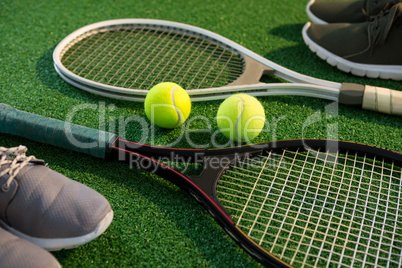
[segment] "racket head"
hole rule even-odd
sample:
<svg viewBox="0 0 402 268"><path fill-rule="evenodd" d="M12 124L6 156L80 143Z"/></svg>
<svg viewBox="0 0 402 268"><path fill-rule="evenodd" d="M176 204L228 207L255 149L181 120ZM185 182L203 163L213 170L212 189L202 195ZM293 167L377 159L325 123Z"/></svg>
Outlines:
<svg viewBox="0 0 402 268"><path fill-rule="evenodd" d="M402 155L396 152L356 143L327 140L304 139L273 142L241 147L213 150L172 150L173 154L195 159L194 154L202 155L205 165L200 176L188 177L161 164L159 169L152 168L157 174L171 181L188 192L207 209L229 235L257 260L265 265L286 267L359 266L374 266L401 265L402 243L402 229L397 223L401 221ZM151 148L147 146L144 152L150 161L156 163L159 147ZM141 146L136 145L136 154L141 154Z"/></svg>
<svg viewBox="0 0 402 268"><path fill-rule="evenodd" d="M163 81L174 81L188 90L190 94L194 89L222 87L232 83L242 76L246 62L244 54L247 50L233 42L216 34L200 28L179 23L167 21L146 19L122 19L101 22L89 25L75 31L62 40L54 50L53 57L55 68L62 78L77 87L94 93L114 95L119 98L135 96L145 96L152 86Z"/></svg>
<svg viewBox="0 0 402 268"><path fill-rule="evenodd" d="M322 98L334 101L338 101L341 84L306 76L290 70L271 61L220 35L198 27L170 21L147 19L121 19L101 22L89 25L75 31L62 40L55 49L53 55L55 70L64 80L74 86L92 93L113 98L134 101L143 101L149 89L155 84L168 81L177 83L187 90L193 101L206 101L226 98L234 93L243 92L256 96L283 95L297 95ZM282 79L292 83L260 83L262 75L273 75Z"/></svg>

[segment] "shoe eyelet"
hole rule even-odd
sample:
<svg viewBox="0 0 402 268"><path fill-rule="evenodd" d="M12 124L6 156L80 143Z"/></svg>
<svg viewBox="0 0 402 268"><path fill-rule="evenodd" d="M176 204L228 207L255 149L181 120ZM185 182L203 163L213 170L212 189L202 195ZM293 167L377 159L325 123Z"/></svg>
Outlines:
<svg viewBox="0 0 402 268"><path fill-rule="evenodd" d="M2 192L6 193L7 192L10 190L10 187L6 185L8 184L3 184L1 188Z"/></svg>

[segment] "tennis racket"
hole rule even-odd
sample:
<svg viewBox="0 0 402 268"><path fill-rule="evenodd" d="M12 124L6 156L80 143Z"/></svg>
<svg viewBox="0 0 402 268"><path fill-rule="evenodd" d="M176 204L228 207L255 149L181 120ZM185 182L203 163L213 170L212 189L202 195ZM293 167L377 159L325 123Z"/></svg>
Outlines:
<svg viewBox="0 0 402 268"><path fill-rule="evenodd" d="M90 92L108 97L133 101L143 101L149 89L159 82L168 81L177 83L187 90L193 101L201 101L223 99L234 93L241 91L256 96L285 95L297 95L327 99L349 105L356 105L366 109L389 114L402 115L402 92L384 88L348 83L341 84L314 78L297 73L274 63L258 55L236 43L210 31L184 24L167 21L147 19L121 19L101 22L86 26L72 33L59 43L55 49L53 55L55 69L63 79L74 86ZM261 76L275 76L292 83L260 83Z"/></svg>
<svg viewBox="0 0 402 268"><path fill-rule="evenodd" d="M17 110L5 104L0 104L0 132L19 136L106 159L126 162L135 167L154 172L190 193L219 223L225 231L255 259L268 267L342 267L365 267L369 266L400 267L402 263L402 155L396 152L356 143L328 140L289 140L223 149L176 149L145 145L121 139L113 134L52 119ZM165 160L167 155L173 159L201 163L205 166L200 176L188 177L156 160L161 157Z"/></svg>

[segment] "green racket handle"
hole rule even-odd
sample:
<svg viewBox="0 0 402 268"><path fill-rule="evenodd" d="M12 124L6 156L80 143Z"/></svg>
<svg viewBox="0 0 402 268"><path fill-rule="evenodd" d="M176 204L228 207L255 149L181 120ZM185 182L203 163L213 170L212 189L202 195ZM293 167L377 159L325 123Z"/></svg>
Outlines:
<svg viewBox="0 0 402 268"><path fill-rule="evenodd" d="M59 120L49 118L18 110L8 105L0 103L0 133L15 135L39 142L48 144L79 152L88 154L96 157L105 158L108 150L110 141L116 139L116 135L111 133L94 129L73 124Z"/></svg>

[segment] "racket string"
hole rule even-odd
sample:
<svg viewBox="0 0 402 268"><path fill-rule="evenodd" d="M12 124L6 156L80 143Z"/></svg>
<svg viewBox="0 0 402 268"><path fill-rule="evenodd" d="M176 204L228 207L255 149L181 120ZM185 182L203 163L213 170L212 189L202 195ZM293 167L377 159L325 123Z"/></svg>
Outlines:
<svg viewBox="0 0 402 268"><path fill-rule="evenodd" d="M316 242L319 232L318 227L322 227L318 224L312 224L309 229L305 228L302 233L298 232L297 218L293 220L292 219L292 223L286 223L291 226L287 227L290 231L287 233L300 233L296 238L294 237L290 240L291 236L285 240L286 242L282 248L281 258L283 258L289 253L289 249L296 248L290 251L292 256L291 262L294 263L298 261L297 257L301 257L297 254L297 252L302 252L302 248L307 246L310 250L309 254L314 251L314 253L319 259L322 253L322 248L320 249L311 243L315 240L309 238L314 237ZM313 210L310 210L303 213L304 217L305 224L310 224L321 220L313 214ZM282 233L279 231L274 244L279 244L279 239L283 239L278 235ZM302 169L304 170L306 167L308 155L306 155L306 159L303 161L303 165ZM290 210L291 206L289 206L285 217L289 218L289 214L294 212ZM299 216L303 210L302 204L296 212ZM312 201L312 207L317 207L316 203L317 199L314 198ZM301 202L302 203L306 203L306 196L303 196ZM314 169L306 169L306 173L312 173ZM280 230L284 229L286 222L283 222L282 226L280 226ZM299 182L302 178L302 175L304 172L300 172ZM317 157L313 163L314 167L317 163ZM314 188L313 194L315 194L318 188ZM294 196L290 202L291 203L295 202ZM309 181L308 187L311 187L311 181ZM321 211L325 207L319 206ZM310 243L306 245L305 241L310 241ZM320 241L324 241L321 237ZM297 193L297 187L296 190Z"/></svg>
<svg viewBox="0 0 402 268"><path fill-rule="evenodd" d="M316 237L318 232L319 232L318 228L322 226L316 223L315 228L309 230L314 234L308 236L308 229L304 229L303 233L302 233L296 248L295 252L302 252L303 242L306 238L310 240L308 247L312 252L314 248L312 244L314 240L308 238L312 237ZM308 214L306 221L309 222L314 222L320 219L311 219L315 216L312 215L313 210L309 210L312 212ZM298 227L296 224L296 221L293 221L290 231L293 233L295 233ZM316 157L312 168L307 172L311 172L311 176L316 168L314 168L317 164L317 159ZM291 248L290 244L295 241L288 240L283 249ZM307 159L309 156L307 153L306 158L303 162L303 170L308 163ZM295 262L298 255L293 253L293 257L290 262ZM312 192L315 196L318 190L318 187L313 187L314 191ZM312 207L317 207L316 203L317 199L313 199ZM315 254L319 258L321 255L322 250L318 250L320 251ZM286 253L285 249L282 254L282 258L284 258ZM305 203L306 196L303 196L302 203ZM299 179L301 181L303 172L301 171ZM309 187L315 182L309 181ZM302 207L302 205L297 213L300 214ZM319 208L322 212L323 206ZM323 173L323 169L321 175L321 177Z"/></svg>
<svg viewBox="0 0 402 268"><path fill-rule="evenodd" d="M133 70L133 66L137 64L138 55L142 55L139 53L143 53L144 47L148 43L144 42L141 42L146 36L146 33L144 33L144 29L135 32L132 28L126 35L130 37L129 40L122 48L123 53L119 58L113 66L104 65L108 67L106 74L100 73L106 78L110 75L106 83L114 86L118 86L120 85L124 87L128 82L134 80L131 73L134 73L130 70ZM140 45L135 47L135 49L127 49L127 46L132 46L136 42L135 39L140 41ZM116 69L115 67L119 67Z"/></svg>
<svg viewBox="0 0 402 268"><path fill-rule="evenodd" d="M178 81L177 74L181 73L183 68L187 65L191 57L186 57L191 46L196 46L196 50L200 45L200 43L197 44L197 40L190 37L184 38L184 35L180 35L180 38L176 41L174 45L172 45L166 55L176 59L176 62L170 66L168 65L164 65L159 73L160 73L161 77L157 76L153 79L153 83L157 83L160 81L168 81L171 76L173 75L172 81ZM174 33L170 31L168 36L174 35ZM184 54L181 50L185 49ZM169 41L175 39L169 38ZM173 49L177 47L179 49Z"/></svg>
<svg viewBox="0 0 402 268"><path fill-rule="evenodd" d="M187 39L180 47L175 53L175 55L180 55L177 59L176 69L171 66L165 66L171 70L175 70L175 73L173 77L173 81L180 80L180 76L184 77L188 77L191 79L188 83L195 86L193 88L197 88L198 84L194 83L195 80L200 78L200 74L196 73L202 71L204 66L199 66L200 62L205 65L207 61L199 59L204 55L198 51L208 51L208 49L211 44L195 38L193 37L187 37ZM165 76L168 77L168 74Z"/></svg>
<svg viewBox="0 0 402 268"><path fill-rule="evenodd" d="M115 69L120 63L119 59L123 59L128 55L130 51L126 50L125 47L127 43L131 43L130 40L134 37L128 34L132 31L126 28L120 28L113 33L114 40L110 44L108 50L109 50L105 55L104 59L100 60L97 65L95 65L96 70L98 70L92 79L97 80L102 83L108 83L114 85L118 84L120 79L118 78L116 82L112 82L116 76L114 75L110 76L111 70ZM101 67L99 62L102 62Z"/></svg>
<svg viewBox="0 0 402 268"><path fill-rule="evenodd" d="M108 85L123 88L148 89L157 82L164 81L173 81L188 89L206 88L224 86L236 80L243 72L245 61L235 53L212 41L205 38L171 28L166 28L162 26L118 25L116 26L102 28L85 33L78 37L65 47L61 56L62 64L69 70L80 77Z"/></svg>
<svg viewBox="0 0 402 268"><path fill-rule="evenodd" d="M149 29L142 29L136 30L129 28L119 28L107 33L111 36L105 40L105 43L113 43L120 39L119 43L122 46L115 46L116 49L109 52L114 55L115 62L111 64L111 61L106 61L106 58L98 61L103 64L105 71L107 72L100 71L98 72L99 82L114 86L118 86L125 87L127 83L131 83L134 81L142 81L143 79L140 73L133 77L133 74L144 68L143 65L148 63L140 60L142 55L151 53L150 49L154 48L156 42L155 38L151 39L152 37L153 31ZM96 81L96 77L91 78Z"/></svg>
<svg viewBox="0 0 402 268"><path fill-rule="evenodd" d="M87 53L81 57L83 61L80 65L82 69L79 75L82 75L92 80L101 82L107 78L104 75L100 76L100 80L97 79L102 71L105 67L108 62L111 62L111 57L115 56L114 50L118 47L118 42L124 41L124 36L122 41L120 39L123 35L119 34L120 32L120 28L113 32L107 32L102 34L101 38L92 44L84 50ZM111 42L107 42L107 40L112 40Z"/></svg>
<svg viewBox="0 0 402 268"><path fill-rule="evenodd" d="M103 47L101 45L105 39L93 35L86 37L86 42L82 42L74 43L74 46L69 47L63 54L63 62L71 71L80 76L84 77L89 78L85 73L93 68L85 68L85 66L89 66L95 59L94 55L99 55ZM75 40L79 40L83 37L79 37Z"/></svg>
<svg viewBox="0 0 402 268"><path fill-rule="evenodd" d="M256 242L277 256L296 266L321 266L327 263L336 263L341 266L362 265L377 265L383 263L400 264L402 237L402 227L397 224L401 221L401 197L400 193L402 176L401 168L394 165L389 165L374 159L353 155L311 151L301 153L286 151L280 155L270 154L240 161L226 172L218 185L218 198L225 208L231 213L241 229L247 233Z"/></svg>
<svg viewBox="0 0 402 268"><path fill-rule="evenodd" d="M160 40L161 38L158 31L153 29L147 29L146 34L145 51L138 55L136 62L137 67L131 72L136 76L127 87L129 88L138 82L142 85L147 85L148 87L155 83L155 81L161 72L162 73L165 69L166 65L163 65L164 59L164 55L168 55L170 51L173 47L171 44L176 38L180 39L180 36L177 34L173 34L171 39L164 40ZM153 80L149 81L147 77L156 76ZM169 50L167 51L163 49L167 47ZM127 83L123 84L126 88Z"/></svg>

